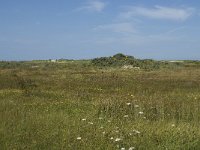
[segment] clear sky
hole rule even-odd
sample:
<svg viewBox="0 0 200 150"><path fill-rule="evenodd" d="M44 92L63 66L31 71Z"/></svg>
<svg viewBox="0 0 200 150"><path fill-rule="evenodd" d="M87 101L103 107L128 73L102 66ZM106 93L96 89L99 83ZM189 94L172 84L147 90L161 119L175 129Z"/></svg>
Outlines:
<svg viewBox="0 0 200 150"><path fill-rule="evenodd" d="M82 59L113 55L119 52L139 58L168 59L200 59L200 0L0 0L0 60L21 60L44 59L56 59L60 58L73 59Z"/></svg>

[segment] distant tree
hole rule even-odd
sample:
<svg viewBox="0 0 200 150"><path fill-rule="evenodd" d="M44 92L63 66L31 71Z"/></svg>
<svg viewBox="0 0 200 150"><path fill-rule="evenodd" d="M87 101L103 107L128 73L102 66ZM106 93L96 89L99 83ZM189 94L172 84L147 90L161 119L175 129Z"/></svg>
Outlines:
<svg viewBox="0 0 200 150"><path fill-rule="evenodd" d="M127 56L121 53L119 53L115 55L112 57L118 60L125 59Z"/></svg>

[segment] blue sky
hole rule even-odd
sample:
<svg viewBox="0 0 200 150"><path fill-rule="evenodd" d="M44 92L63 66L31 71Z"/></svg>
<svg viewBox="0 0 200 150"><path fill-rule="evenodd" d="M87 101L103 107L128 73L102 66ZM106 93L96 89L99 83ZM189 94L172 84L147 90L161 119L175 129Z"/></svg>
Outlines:
<svg viewBox="0 0 200 150"><path fill-rule="evenodd" d="M200 59L200 0L0 0L0 60L21 60L44 59L57 59L61 58L74 59L82 59L113 55L119 52L141 58L166 59Z"/></svg>

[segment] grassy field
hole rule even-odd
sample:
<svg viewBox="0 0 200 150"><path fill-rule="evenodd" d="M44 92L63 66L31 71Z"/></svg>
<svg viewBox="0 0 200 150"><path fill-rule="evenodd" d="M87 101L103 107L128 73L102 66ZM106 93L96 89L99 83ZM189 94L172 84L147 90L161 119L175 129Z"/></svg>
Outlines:
<svg viewBox="0 0 200 150"><path fill-rule="evenodd" d="M138 70L131 69L111 68L100 68L92 66L89 61L68 61L61 63L56 63L37 61L33 62L0 62L0 150L40 149L87 150L131 150L135 149L148 150L200 150L200 65L189 62L184 66L147 71L142 69Z"/></svg>

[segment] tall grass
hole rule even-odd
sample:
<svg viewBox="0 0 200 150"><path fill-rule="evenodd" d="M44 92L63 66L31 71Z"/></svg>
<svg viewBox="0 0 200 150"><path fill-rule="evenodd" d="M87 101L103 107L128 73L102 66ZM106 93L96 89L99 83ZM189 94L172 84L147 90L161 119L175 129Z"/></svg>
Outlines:
<svg viewBox="0 0 200 150"><path fill-rule="evenodd" d="M193 66L170 69L166 69L151 71L137 70L125 70L112 68L100 69L93 66L87 61L69 61L64 63L30 62L22 62L17 64L12 63L0 65L0 149L78 149L82 150L97 149L150 149L154 150L175 149L200 149L200 130L199 126L200 120L200 71L197 66Z"/></svg>

